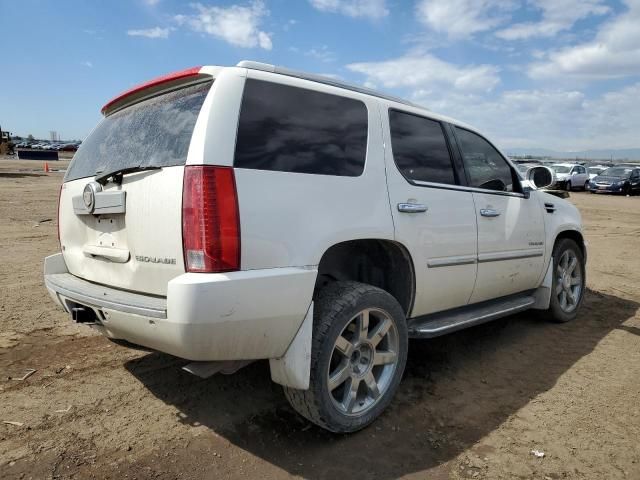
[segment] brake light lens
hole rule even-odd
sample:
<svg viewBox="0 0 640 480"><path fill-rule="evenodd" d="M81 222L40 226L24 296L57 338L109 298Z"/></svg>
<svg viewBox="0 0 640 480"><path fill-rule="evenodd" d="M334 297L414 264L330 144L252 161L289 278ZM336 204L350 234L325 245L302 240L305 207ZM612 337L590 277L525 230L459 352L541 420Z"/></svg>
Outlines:
<svg viewBox="0 0 640 480"><path fill-rule="evenodd" d="M164 84L181 80L185 78L198 76L202 67L198 66L187 69L171 73L151 80L141 84L137 85L114 98L102 107L101 113L106 115L110 109L120 102L133 95L150 88L159 86Z"/></svg>
<svg viewBox="0 0 640 480"><path fill-rule="evenodd" d="M59 192L57 208L57 235L60 248L62 249L62 247L60 237L60 211L61 199L62 191L64 187L63 183L60 187Z"/></svg>
<svg viewBox="0 0 640 480"><path fill-rule="evenodd" d="M183 249L186 272L202 272L215 273L240 270L240 233L238 203L234 172L233 168L213 166L186 166L184 172L182 219Z"/></svg>

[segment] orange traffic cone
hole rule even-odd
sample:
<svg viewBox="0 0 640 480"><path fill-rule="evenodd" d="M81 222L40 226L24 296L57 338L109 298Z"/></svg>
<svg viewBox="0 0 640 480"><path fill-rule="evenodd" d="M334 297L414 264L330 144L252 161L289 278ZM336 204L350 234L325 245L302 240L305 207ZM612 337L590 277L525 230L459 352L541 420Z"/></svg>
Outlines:
<svg viewBox="0 0 640 480"><path fill-rule="evenodd" d="M45 162L44 165L44 172L47 173L49 172L49 169L48 162Z"/></svg>

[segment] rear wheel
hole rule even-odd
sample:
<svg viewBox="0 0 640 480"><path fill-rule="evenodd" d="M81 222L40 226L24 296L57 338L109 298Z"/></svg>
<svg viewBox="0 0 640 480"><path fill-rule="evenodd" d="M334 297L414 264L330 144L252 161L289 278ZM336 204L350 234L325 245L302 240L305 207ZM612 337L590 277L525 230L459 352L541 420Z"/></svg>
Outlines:
<svg viewBox="0 0 640 480"><path fill-rule="evenodd" d="M557 241L553 251L553 276L550 306L547 312L551 320L558 322L567 322L575 318L583 299L585 288L585 268L584 255L574 240L564 238Z"/></svg>
<svg viewBox="0 0 640 480"><path fill-rule="evenodd" d="M590 184L589 180L587 180L584 185L584 190L587 191L589 187L589 182Z"/></svg>
<svg viewBox="0 0 640 480"><path fill-rule="evenodd" d="M567 181L565 185L566 192L567 191L571 191L572 189L571 181Z"/></svg>
<svg viewBox="0 0 640 480"><path fill-rule="evenodd" d="M314 304L314 321L311 360L310 385L308 390L284 388L285 396L296 411L319 426L334 432L353 432L364 428L376 419L389 404L399 385L406 362L408 339L404 313L395 298L379 288L355 282L335 282L322 289Z"/></svg>

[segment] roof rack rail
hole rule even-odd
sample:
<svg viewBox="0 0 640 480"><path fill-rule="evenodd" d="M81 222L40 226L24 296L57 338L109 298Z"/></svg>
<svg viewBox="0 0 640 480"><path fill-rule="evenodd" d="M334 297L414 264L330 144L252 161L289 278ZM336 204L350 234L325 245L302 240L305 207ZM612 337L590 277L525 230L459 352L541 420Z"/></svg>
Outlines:
<svg viewBox="0 0 640 480"><path fill-rule="evenodd" d="M347 83L328 77L316 74L307 73L265 63L246 60L242 60L235 66L239 67L284 75L316 82L337 87L399 103L414 107L426 109L426 108L399 97L383 94L371 89Z"/></svg>

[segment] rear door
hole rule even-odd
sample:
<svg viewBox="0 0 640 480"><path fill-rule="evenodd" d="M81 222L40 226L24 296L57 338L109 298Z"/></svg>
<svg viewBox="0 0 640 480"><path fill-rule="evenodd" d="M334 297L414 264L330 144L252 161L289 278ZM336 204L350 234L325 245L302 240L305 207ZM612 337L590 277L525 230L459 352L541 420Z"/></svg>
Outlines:
<svg viewBox="0 0 640 480"><path fill-rule="evenodd" d="M412 317L466 305L472 292L476 276L477 237L475 213L472 192L461 190L458 173L452 160L450 146L446 138L443 123L414 113L408 110L384 109L382 113L386 145L385 154L388 188L395 230L395 238L407 248L413 259L416 279L416 296Z"/></svg>
<svg viewBox="0 0 640 480"><path fill-rule="evenodd" d="M209 81L189 85L140 102L106 116L82 144L67 171L60 198L60 239L64 258L70 273L90 281L124 289L166 296L167 281L184 272L181 223L183 172L195 124L211 85ZM96 175L139 166L159 168L108 179L103 186L95 181Z"/></svg>
<svg viewBox="0 0 640 480"><path fill-rule="evenodd" d="M454 132L463 160L469 187L473 190L473 198L476 210L478 230L478 272L471 303L479 302L535 288L542 272L545 248L544 242L545 238L542 210L534 195L528 198L524 196L515 170L505 159L486 139L469 130L455 127Z"/></svg>

